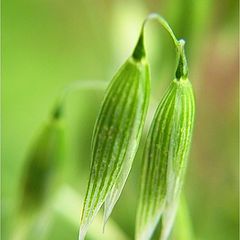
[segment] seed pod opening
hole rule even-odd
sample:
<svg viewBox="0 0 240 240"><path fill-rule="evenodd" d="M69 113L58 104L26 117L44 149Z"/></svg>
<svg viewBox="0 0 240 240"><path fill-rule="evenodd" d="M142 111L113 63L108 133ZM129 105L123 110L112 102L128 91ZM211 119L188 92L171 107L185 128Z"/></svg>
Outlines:
<svg viewBox="0 0 240 240"><path fill-rule="evenodd" d="M143 31L133 54L120 69L114 77L110 84L105 95L95 126L92 142L92 160L89 180L82 213L80 228L79 239L84 239L86 233L89 225L92 221L102 205L106 202L105 207L104 222L106 222L114 206L120 195L132 165L139 143L146 115L149 100L150 84L149 69L148 64L145 58L145 53L143 45Z"/></svg>
<svg viewBox="0 0 240 240"><path fill-rule="evenodd" d="M146 141L143 158L143 166L141 184L141 190L139 204L137 213L136 240L146 240L150 239L161 217L163 217L162 221L161 240L166 240L171 230L180 191L182 186L187 160L189 149L190 149L194 119L195 106L193 93L191 84L188 79L180 78L173 81L164 96L156 112Z"/></svg>

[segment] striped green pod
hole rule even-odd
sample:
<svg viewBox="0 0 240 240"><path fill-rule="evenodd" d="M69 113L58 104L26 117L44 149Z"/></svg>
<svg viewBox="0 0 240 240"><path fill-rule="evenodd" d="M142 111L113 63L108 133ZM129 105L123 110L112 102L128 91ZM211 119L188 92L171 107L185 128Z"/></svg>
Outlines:
<svg viewBox="0 0 240 240"><path fill-rule="evenodd" d="M195 106L193 92L191 84L188 78L182 78L173 80L158 107L152 122L145 146L143 158L143 168L142 173L140 198L137 213L136 236L136 240L146 240L150 239L161 217L162 221L161 240L166 240L170 231L174 217L179 195L182 185L187 162L187 159L191 143L193 125L194 121Z"/></svg>
<svg viewBox="0 0 240 240"><path fill-rule="evenodd" d="M61 164L61 160L63 155L64 131L62 120L57 117L54 117L48 121L41 131L33 145L28 156L24 170L22 186L21 210L25 211L29 211L34 210L42 206L51 193L53 187L56 182L57 173Z"/></svg>
<svg viewBox="0 0 240 240"><path fill-rule="evenodd" d="M109 86L105 95L98 118L95 125L92 142L92 160L88 185L81 218L79 237L80 240L84 239L89 226L102 205L106 202L105 207L105 223L120 195L130 170L138 147L144 124L149 101L150 85L149 68L145 57L145 53L143 45L143 34L142 32L133 54L120 69L114 77Z"/></svg>

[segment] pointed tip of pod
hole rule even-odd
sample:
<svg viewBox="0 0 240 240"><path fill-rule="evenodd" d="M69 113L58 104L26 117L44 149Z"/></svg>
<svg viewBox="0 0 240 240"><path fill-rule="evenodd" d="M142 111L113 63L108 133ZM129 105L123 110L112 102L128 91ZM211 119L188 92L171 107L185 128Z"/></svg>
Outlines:
<svg viewBox="0 0 240 240"><path fill-rule="evenodd" d="M54 108L50 115L51 119L56 120L58 120L62 118L63 114L63 106L61 104L57 104Z"/></svg>
<svg viewBox="0 0 240 240"><path fill-rule="evenodd" d="M102 230L103 235L104 234L106 226L108 219L104 219L103 221Z"/></svg>
<svg viewBox="0 0 240 240"><path fill-rule="evenodd" d="M106 226L106 225L109 218L109 215L106 209L106 204L105 206L106 202L104 205L104 213L103 220L102 231L104 234Z"/></svg>
<svg viewBox="0 0 240 240"><path fill-rule="evenodd" d="M78 240L84 240L86 235L86 230L84 228L80 227L79 233Z"/></svg>
<svg viewBox="0 0 240 240"><path fill-rule="evenodd" d="M144 33L143 28L142 28L139 38L134 50L132 55L133 59L137 60L138 61L139 61L146 56L146 54L144 46Z"/></svg>
<svg viewBox="0 0 240 240"><path fill-rule="evenodd" d="M185 52L184 45L185 47L185 42L182 38L181 40L179 40L178 50L179 54L178 62L176 71L175 75L178 80L182 78L185 79L188 77L188 68Z"/></svg>

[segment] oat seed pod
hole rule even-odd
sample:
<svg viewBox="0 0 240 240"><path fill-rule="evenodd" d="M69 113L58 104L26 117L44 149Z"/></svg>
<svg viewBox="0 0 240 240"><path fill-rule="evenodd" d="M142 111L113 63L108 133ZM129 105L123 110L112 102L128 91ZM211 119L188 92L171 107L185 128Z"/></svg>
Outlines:
<svg viewBox="0 0 240 240"><path fill-rule="evenodd" d="M54 114L44 127L40 133L34 144L31 149L24 170L22 186L22 196L21 201L20 210L24 212L30 212L39 208L44 204L46 199L51 195L53 186L54 186L57 174L63 157L64 131L63 125L59 114Z"/></svg>
<svg viewBox="0 0 240 240"><path fill-rule="evenodd" d="M130 170L138 147L144 124L149 100L150 85L149 68L145 57L145 53L143 43L143 29L142 29L138 43L131 57L127 60L114 77L109 86L103 101L99 115L96 122L92 142L92 160L88 185L81 217L79 240L83 240L90 224L105 201L104 212L104 222L106 222L114 206L120 195Z"/></svg>
<svg viewBox="0 0 240 240"><path fill-rule="evenodd" d="M141 190L139 204L137 212L136 235L136 240L149 240L162 216L161 240L167 240L173 223L179 196L182 186L185 173L188 155L191 143L192 133L194 120L195 106L192 86L187 76L187 66L183 46L185 45L180 40L179 51L180 53L178 67L176 73L176 77L170 85L155 113L146 141L143 158L143 166L141 184Z"/></svg>

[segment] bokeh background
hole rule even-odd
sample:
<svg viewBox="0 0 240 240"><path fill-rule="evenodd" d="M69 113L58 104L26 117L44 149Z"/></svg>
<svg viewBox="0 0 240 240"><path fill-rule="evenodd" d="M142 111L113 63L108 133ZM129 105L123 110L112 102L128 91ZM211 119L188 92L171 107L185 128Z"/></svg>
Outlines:
<svg viewBox="0 0 240 240"><path fill-rule="evenodd" d="M46 121L56 99L66 86L75 81L110 81L112 76L133 50L144 17L151 12L158 12L167 19L178 37L185 39L191 79L196 93L197 107L195 131L184 190L194 238L200 240L238 240L238 80L239 76L238 21L238 1L234 0L223 1L213 0L130 0L126 1L120 0L41 0L2 0L2 143L1 182L2 187L1 198L1 240L12 240L13 233L20 229L18 222L19 188L24 167L31 144ZM40 219L27 227L25 239L77 239L80 214L89 172L90 158L90 145L93 126L104 92L98 89L89 91L78 91L69 96L66 103L65 119L66 135L66 149L62 168L60 184L55 190L53 200L47 200L47 205L51 206L51 211L46 214L39 213ZM141 162L141 146L125 188L113 212L111 220L107 226L105 238L99 229L102 220L100 215L91 228L88 239L110 239L121 240L133 239L134 235L136 209L139 192L139 185ZM148 23L146 31L146 46L152 74L152 101L149 119L164 91L174 75L176 61L174 47L167 33L156 22ZM172 238L179 240L187 240L179 237Z"/></svg>

